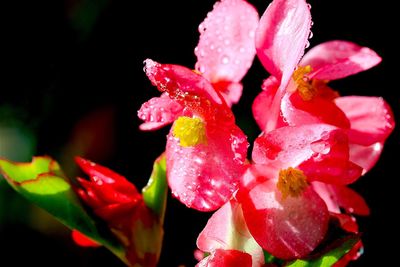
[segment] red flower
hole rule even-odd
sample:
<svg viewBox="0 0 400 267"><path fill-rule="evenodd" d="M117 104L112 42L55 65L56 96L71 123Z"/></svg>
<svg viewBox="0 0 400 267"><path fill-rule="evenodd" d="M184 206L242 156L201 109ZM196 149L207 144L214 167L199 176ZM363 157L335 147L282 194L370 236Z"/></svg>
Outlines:
<svg viewBox="0 0 400 267"><path fill-rule="evenodd" d="M141 266L155 266L158 260L161 247L161 237L157 231L160 227L157 217L153 213L144 203L142 196L132 184L122 176L109 169L79 157L77 157L76 162L86 174L90 177L90 181L82 178L77 178L81 188L77 188L77 193L86 204L93 209L94 213L104 220L126 249L126 258L132 265L137 264Z"/></svg>

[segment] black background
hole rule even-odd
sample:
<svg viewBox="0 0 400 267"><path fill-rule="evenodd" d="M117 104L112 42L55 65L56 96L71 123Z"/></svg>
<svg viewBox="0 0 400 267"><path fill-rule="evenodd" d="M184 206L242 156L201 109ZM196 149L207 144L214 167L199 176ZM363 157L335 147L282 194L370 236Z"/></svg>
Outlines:
<svg viewBox="0 0 400 267"><path fill-rule="evenodd" d="M103 157L90 156L92 160L96 160L126 176L140 188L144 185L150 173L153 160L163 151L168 128L149 133L138 132L139 120L135 114L142 103L158 93L142 72L144 58L150 58L163 63L172 63L193 67L196 60L193 51L198 41L197 27L211 9L214 1L202 0L136 1L132 0L88 1L94 3L107 3L90 30L85 32L71 22L71 8L80 1L17 1L1 4L2 21L1 30L1 54L0 104L6 104L23 111L22 120L33 128L38 138L37 154L48 154L60 160L68 161L59 149L69 142L74 125L86 114L99 109L111 110L113 115L112 125L114 132L110 135L112 147ZM314 25L312 29L314 36L311 40L311 47L322 42L335 39L350 40L361 45L370 47L383 57L383 62L372 70L330 84L343 95L359 95L382 96L390 103L397 119L399 115L399 91L396 87L395 56L387 45L394 42L386 32L396 31L394 24L388 20L396 20L387 13L390 7L378 2L356 0L350 1L336 0L332 1L310 1ZM393 253L398 247L398 232L397 222L394 218L398 211L397 161L400 147L397 128L389 139L380 160L375 168L352 186L366 198L372 211L371 216L359 219L365 247L365 254L351 266L391 265L398 257ZM7 224L0 227L0 266L24 266L28 264L43 266L123 266L117 259L104 249L84 249L76 247L67 237L43 234L23 224ZM175 199L169 198L166 217L164 246L159 266L196 265L192 253L196 247L195 240L210 215L187 209ZM239 124L249 136L251 142L257 134L257 129L251 115L251 102L260 90L260 84L268 75L257 59L243 82L245 90L240 103L233 108ZM261 15L270 1L252 0Z"/></svg>

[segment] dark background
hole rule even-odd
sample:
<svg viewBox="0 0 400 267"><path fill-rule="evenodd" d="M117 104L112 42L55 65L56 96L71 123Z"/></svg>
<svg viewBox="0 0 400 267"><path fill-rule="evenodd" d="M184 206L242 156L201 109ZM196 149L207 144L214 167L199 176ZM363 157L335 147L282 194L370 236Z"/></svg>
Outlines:
<svg viewBox="0 0 400 267"><path fill-rule="evenodd" d="M71 159L78 154L103 164L126 176L140 188L147 182L154 159L163 151L168 128L153 132L138 132L140 121L135 114L142 103L158 93L143 73L143 59L150 58L163 63L171 63L193 67L196 60L193 51L198 41L197 27L212 8L214 1L204 0L135 1L131 0L72 0L18 1L1 2L1 32L0 127L15 127L23 138L28 136L29 149L20 150L17 144L9 150L7 156L16 160L29 160L32 154L41 155L46 154L58 159L70 175L76 175L76 170ZM392 74L395 67L394 55L387 45L393 42L386 31L395 31L395 24L389 24L388 7L378 2L356 0L350 1L336 0L332 1L310 1L314 25L311 46L333 39L349 40L373 49L384 58L380 65L363 73L330 84L343 95L359 95L382 96L390 103L397 119L399 115L399 91L396 87L396 75ZM104 249L85 249L74 246L64 228L17 196L2 182L0 186L0 266L23 266L27 265L54 266L122 266L118 259ZM372 210L371 216L359 219L366 253L351 266L391 265L395 261L399 232L395 215L398 211L397 161L400 147L397 128L388 140L380 160L375 168L352 186L365 197ZM166 217L164 246L159 266L195 265L193 254L196 238L211 214L189 210L175 199L169 198ZM243 81L245 91L240 103L233 108L239 125L249 137L251 143L257 135L258 131L251 114L251 103L260 90L260 84L268 75L257 59ZM251 0L261 15L270 1Z"/></svg>

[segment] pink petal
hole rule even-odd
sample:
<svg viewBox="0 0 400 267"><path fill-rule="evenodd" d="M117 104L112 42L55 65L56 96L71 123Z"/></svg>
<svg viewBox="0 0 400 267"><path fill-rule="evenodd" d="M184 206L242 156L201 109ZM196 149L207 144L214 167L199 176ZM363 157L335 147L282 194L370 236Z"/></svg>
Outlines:
<svg viewBox="0 0 400 267"><path fill-rule="evenodd" d="M350 160L364 169L363 174L370 170L376 163L378 161L384 146L383 147L383 143L378 142L369 146L365 146L353 144L350 144Z"/></svg>
<svg viewBox="0 0 400 267"><path fill-rule="evenodd" d="M279 83L274 76L271 76L264 81L262 87L263 90L255 99L252 106L253 116L261 130L265 130L267 122L270 117L270 111L272 108L273 101L279 86ZM277 128L285 126L285 123L281 119L280 115L278 123Z"/></svg>
<svg viewBox="0 0 400 267"><path fill-rule="evenodd" d="M263 182L250 183L251 186L241 188L238 193L238 198L242 206L244 217L251 234L260 245L267 251L278 258L285 259L290 259L303 257L309 254L323 239L328 228L329 214L326 206L323 200L313 191L311 187L307 187L303 194L297 198L289 197L284 200L281 199L280 193L277 189L275 180L271 179ZM252 176L256 181L260 176ZM250 171L246 175L253 175Z"/></svg>
<svg viewBox="0 0 400 267"><path fill-rule="evenodd" d="M251 256L247 253L236 250L229 250L217 249L217 250L197 264L196 267L252 267L252 260Z"/></svg>
<svg viewBox="0 0 400 267"><path fill-rule="evenodd" d="M249 232L243 217L243 213L241 207L236 200L231 200L225 204L218 210L216 211L208 221L206 226L200 234L197 240L197 245L200 250L207 252L211 252L217 249L233 249L249 253L252 257L253 266L261 266L264 262L264 255L262 249L255 241Z"/></svg>
<svg viewBox="0 0 400 267"><path fill-rule="evenodd" d="M230 107L234 104L238 103L242 94L243 88L242 84L238 82L216 82L218 83L213 83L214 88L218 91L220 92L228 106Z"/></svg>
<svg viewBox="0 0 400 267"><path fill-rule="evenodd" d="M272 162L279 164L280 168L296 167L297 166L314 155L318 154L329 153L331 145L329 139L332 132L337 131L337 128L326 124L311 124L297 127L282 127L268 133L264 133L255 140L252 155L254 162L258 164L268 164ZM313 145L320 140L321 145Z"/></svg>
<svg viewBox="0 0 400 267"><path fill-rule="evenodd" d="M297 92L291 94L289 93L285 94L282 100L281 107L282 114L288 124L293 126L300 125L315 123L325 123L329 124L334 125L340 128L349 128L350 124L348 119L343 111L332 101L319 96L314 97L311 101L305 101L301 98Z"/></svg>
<svg viewBox="0 0 400 267"><path fill-rule="evenodd" d="M329 157L324 158L320 159L311 158L298 166L299 169L303 171L309 181L320 181L325 183L343 185L349 184L354 182L361 176L362 172L362 168L346 159L341 158Z"/></svg>
<svg viewBox="0 0 400 267"><path fill-rule="evenodd" d="M199 25L200 39L195 51L197 58L196 70L203 74L207 79L213 83L221 81L234 82L240 82L250 67L255 56L254 37L255 30L258 24L259 17L255 8L244 0L223 0L214 4L214 9L209 13L204 21Z"/></svg>
<svg viewBox="0 0 400 267"><path fill-rule="evenodd" d="M384 142L393 130L395 125L394 118L390 107L382 98L378 97L356 96L348 96L346 97L340 97L334 100L340 109L342 109L351 122L351 129L349 132L349 138L352 143L368 146L378 142Z"/></svg>
<svg viewBox="0 0 400 267"><path fill-rule="evenodd" d="M336 40L323 43L315 47L308 51L301 61L301 66L310 65L313 69L312 77L315 79L326 80L334 80L343 78L355 74L373 67L381 62L381 58L372 50L366 47L362 47L347 41Z"/></svg>
<svg viewBox="0 0 400 267"><path fill-rule="evenodd" d="M168 138L166 151L167 155L167 167L168 181L173 194L183 203L189 207L203 211L211 211L220 207L229 200L233 193L237 188L240 177L244 170L244 163L246 158L248 145L246 137L240 129L234 125L228 127L221 127L222 124L209 124L206 130L207 140L207 144L199 144L192 147L184 147L180 146L179 141L170 134Z"/></svg>
<svg viewBox="0 0 400 267"><path fill-rule="evenodd" d="M304 0L274 0L270 5L262 16L256 32L256 46L257 54L260 60L269 73L278 78L281 82L281 88L286 88L288 82L303 53L310 33L311 21L311 16L309 8Z"/></svg>
<svg viewBox="0 0 400 267"><path fill-rule="evenodd" d="M167 92L171 98L176 99L180 104L194 102L193 95L211 101L215 104L222 105L223 103L222 97L216 92L210 82L201 75L185 67L179 65L165 64L161 64L151 60L152 59L147 59L144 61L145 65L145 73L155 87L156 85L161 92Z"/></svg>
<svg viewBox="0 0 400 267"><path fill-rule="evenodd" d="M138 112L138 117L146 122L139 126L141 130L155 130L173 122L182 112L183 108L178 102L172 99L164 92L160 97L155 97L151 99L143 104Z"/></svg>
<svg viewBox="0 0 400 267"><path fill-rule="evenodd" d="M369 215L369 208L362 196L353 190L345 186L332 185L316 182L312 182L313 189L316 191L329 207L329 211L336 213L340 213L339 207L343 208L349 213L353 213L359 215Z"/></svg>

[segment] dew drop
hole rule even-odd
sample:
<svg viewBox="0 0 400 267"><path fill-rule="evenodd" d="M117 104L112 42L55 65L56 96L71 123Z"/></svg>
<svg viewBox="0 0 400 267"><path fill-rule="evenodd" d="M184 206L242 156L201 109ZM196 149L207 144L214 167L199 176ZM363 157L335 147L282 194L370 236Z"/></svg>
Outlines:
<svg viewBox="0 0 400 267"><path fill-rule="evenodd" d="M309 48L310 47L310 43L311 42L307 41L305 47L305 48Z"/></svg>
<svg viewBox="0 0 400 267"><path fill-rule="evenodd" d="M226 55L222 57L222 63L224 64L228 64L230 60L228 56L227 57Z"/></svg>
<svg viewBox="0 0 400 267"><path fill-rule="evenodd" d="M308 10L309 8L311 10L312 7L311 4L307 3Z"/></svg>
<svg viewBox="0 0 400 267"><path fill-rule="evenodd" d="M313 32L311 30L308 38L308 39L312 39L313 37Z"/></svg>

